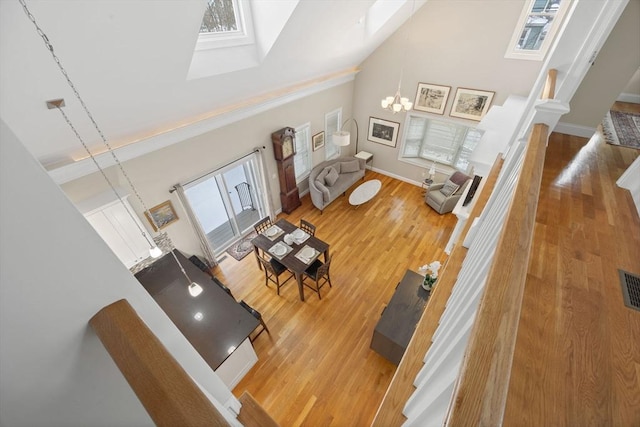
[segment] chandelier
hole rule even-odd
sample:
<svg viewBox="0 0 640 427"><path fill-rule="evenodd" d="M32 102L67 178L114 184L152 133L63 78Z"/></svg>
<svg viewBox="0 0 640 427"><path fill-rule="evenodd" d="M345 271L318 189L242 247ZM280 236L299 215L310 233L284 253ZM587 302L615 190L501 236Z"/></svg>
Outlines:
<svg viewBox="0 0 640 427"><path fill-rule="evenodd" d="M401 78L395 96L389 96L381 100L381 104L382 108L390 111L394 114L400 112L405 112L411 110L413 103L409 101L409 99L401 96L400 92L401 84Z"/></svg>

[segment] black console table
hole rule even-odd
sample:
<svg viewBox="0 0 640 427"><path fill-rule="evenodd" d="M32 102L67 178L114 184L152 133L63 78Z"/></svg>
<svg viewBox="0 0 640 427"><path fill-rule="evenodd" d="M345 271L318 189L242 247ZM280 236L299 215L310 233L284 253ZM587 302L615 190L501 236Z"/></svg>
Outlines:
<svg viewBox="0 0 640 427"><path fill-rule="evenodd" d="M424 277L408 269L403 278L399 283L389 303L385 308L374 330L370 348L394 363L398 365L408 345L426 305L430 292L425 290L421 287Z"/></svg>

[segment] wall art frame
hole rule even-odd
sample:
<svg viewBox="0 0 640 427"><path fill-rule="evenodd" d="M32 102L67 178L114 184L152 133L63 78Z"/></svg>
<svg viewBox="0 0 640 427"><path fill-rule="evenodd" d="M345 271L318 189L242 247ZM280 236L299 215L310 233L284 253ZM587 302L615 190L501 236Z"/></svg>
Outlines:
<svg viewBox="0 0 640 427"><path fill-rule="evenodd" d="M426 83L418 83L417 91L413 108L416 110L443 115L447 103L451 88L450 86L438 85Z"/></svg>
<svg viewBox="0 0 640 427"><path fill-rule="evenodd" d="M173 206L170 200L164 202L149 209L149 211L145 213L146 218L152 226L154 231L158 231L158 228L162 229L175 222L179 219ZM151 216L153 219L152 221Z"/></svg>
<svg viewBox="0 0 640 427"><path fill-rule="evenodd" d="M321 131L312 136L312 148L314 152L320 148L324 147L325 143L325 132Z"/></svg>
<svg viewBox="0 0 640 427"><path fill-rule="evenodd" d="M392 147L396 147L400 123L390 121L373 117L369 117L369 122L368 135L367 137L370 141L385 145Z"/></svg>
<svg viewBox="0 0 640 427"><path fill-rule="evenodd" d="M484 117L490 107L490 106L495 93L496 92L464 88L457 88L456 94L450 112L450 116L479 121Z"/></svg>

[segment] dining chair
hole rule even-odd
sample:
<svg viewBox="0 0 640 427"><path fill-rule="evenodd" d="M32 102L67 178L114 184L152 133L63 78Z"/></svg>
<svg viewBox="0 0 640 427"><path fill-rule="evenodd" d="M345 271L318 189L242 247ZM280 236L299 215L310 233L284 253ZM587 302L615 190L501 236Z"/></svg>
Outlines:
<svg viewBox="0 0 640 427"><path fill-rule="evenodd" d="M321 298L320 289L324 284L328 283L329 287L332 287L330 276L330 267L331 261L335 255L335 254L329 256L326 262L324 263L317 259L303 272L303 284L311 289L318 294L320 300ZM307 277L313 280L315 287L305 281Z"/></svg>
<svg viewBox="0 0 640 427"><path fill-rule="evenodd" d="M305 219L300 219L300 227L298 227L309 234L309 235L314 236L316 230L316 226L307 221L303 220Z"/></svg>
<svg viewBox="0 0 640 427"><path fill-rule="evenodd" d="M258 235L259 234L260 234L266 230L273 225L270 216L268 216L263 218L256 223L254 225L254 229ZM259 258L259 256L257 252L255 257ZM262 252L264 255L264 251L259 251Z"/></svg>
<svg viewBox="0 0 640 427"><path fill-rule="evenodd" d="M230 289L224 285L216 276L212 277L212 280L221 288L230 296L235 299Z"/></svg>
<svg viewBox="0 0 640 427"><path fill-rule="evenodd" d="M261 256L258 256L258 259L262 266L265 273L265 286L269 287L268 286L268 282L270 281L276 284L277 290L277 295L279 295L280 289L283 285L291 279L294 278L294 274L278 261L272 258L268 260ZM288 271L291 275L283 281L280 280L280 276Z"/></svg>
<svg viewBox="0 0 640 427"><path fill-rule="evenodd" d="M257 233L259 234L266 230L267 229L272 226L272 222L270 216L268 216L263 218L255 224L254 223L254 228Z"/></svg>
<svg viewBox="0 0 640 427"><path fill-rule="evenodd" d="M256 310L248 304L243 300L238 303L244 308L253 316L259 321L262 327L257 334L253 335L253 337L250 336L250 342L254 342L255 339L265 330L270 336L270 332L263 319L261 313Z"/></svg>

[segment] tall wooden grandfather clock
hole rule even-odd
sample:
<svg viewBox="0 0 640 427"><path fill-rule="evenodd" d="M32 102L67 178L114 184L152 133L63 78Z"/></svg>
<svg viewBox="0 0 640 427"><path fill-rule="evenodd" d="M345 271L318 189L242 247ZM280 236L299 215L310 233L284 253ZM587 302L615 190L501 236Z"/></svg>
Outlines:
<svg viewBox="0 0 640 427"><path fill-rule="evenodd" d="M298 189L296 183L294 163L295 145L295 129L286 127L272 133L272 140L279 177L280 189L280 197L283 212L288 214L301 205Z"/></svg>

